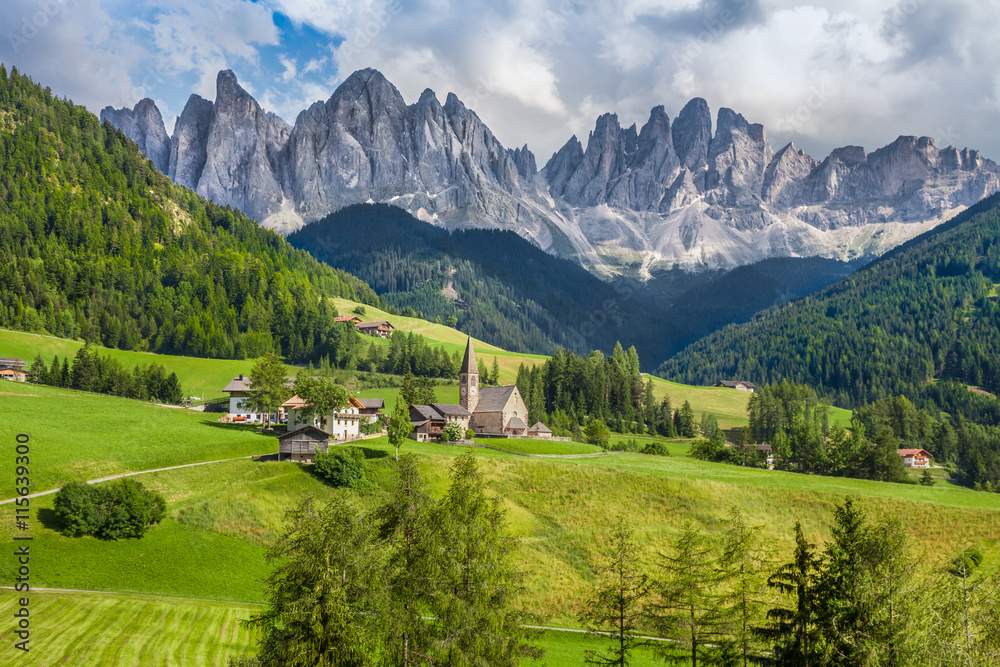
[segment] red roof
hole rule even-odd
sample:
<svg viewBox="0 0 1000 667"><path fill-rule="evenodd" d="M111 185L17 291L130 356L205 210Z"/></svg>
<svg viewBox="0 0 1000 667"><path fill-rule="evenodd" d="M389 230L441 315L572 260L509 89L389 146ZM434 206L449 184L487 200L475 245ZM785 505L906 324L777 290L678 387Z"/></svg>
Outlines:
<svg viewBox="0 0 1000 667"><path fill-rule="evenodd" d="M930 458L933 456L925 450L921 449L899 449L898 454L902 457L907 458L911 457L926 458Z"/></svg>

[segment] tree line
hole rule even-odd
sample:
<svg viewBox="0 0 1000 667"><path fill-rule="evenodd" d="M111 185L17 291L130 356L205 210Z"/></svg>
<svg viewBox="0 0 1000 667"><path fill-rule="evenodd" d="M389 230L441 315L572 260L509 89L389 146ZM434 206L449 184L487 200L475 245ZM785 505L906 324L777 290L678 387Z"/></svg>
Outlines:
<svg viewBox="0 0 1000 667"><path fill-rule="evenodd" d="M759 386L748 402L748 428L738 431L733 447L726 447L724 437L714 438L702 427L706 439L692 446L692 456L703 460L722 461L748 466L763 467L771 455L775 469L807 473L894 482L911 482L898 451L902 449L923 449L930 453L938 464L953 468L955 481L978 490L1000 491L1000 428L983 426L970 422L960 412L953 419L941 413L935 418L927 409L918 409L905 397L887 398L855 409L849 429L830 425L828 410L810 387L784 381L778 384ZM928 470L920 482L931 486L934 482ZM772 451L760 451L756 444L769 444Z"/></svg>
<svg viewBox="0 0 1000 667"><path fill-rule="evenodd" d="M734 505L722 540L712 540L698 525L688 521L653 564L645 563L634 530L621 517L598 567L599 577L581 620L606 643L603 650L588 652L586 664L626 667L641 647L671 664L730 666L760 665L830 667L993 665L1000 659L1000 573L983 567L983 553L975 546L957 554L934 571L919 567L903 522L883 517L871 518L849 498L835 509L831 537L822 550L807 540L800 522L794 526L795 551L790 560L779 564L769 559L773 547L762 539L760 526L751 524L742 511ZM652 641L639 637L649 631L668 641Z"/></svg>
<svg viewBox="0 0 1000 667"><path fill-rule="evenodd" d="M40 355L36 356L30 367L32 381L51 386L69 388L129 398L172 404L180 404L184 397L182 387L175 372L168 373L162 364L137 364L130 370L114 357L100 355L90 344L85 344L77 352L72 361L66 355L61 361L56 354L50 364L46 364Z"/></svg>

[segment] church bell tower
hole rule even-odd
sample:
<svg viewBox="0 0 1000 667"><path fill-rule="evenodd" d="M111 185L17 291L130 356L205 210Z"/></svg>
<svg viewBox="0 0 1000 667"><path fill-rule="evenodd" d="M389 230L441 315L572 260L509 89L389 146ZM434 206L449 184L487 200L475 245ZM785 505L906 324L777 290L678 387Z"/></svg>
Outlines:
<svg viewBox="0 0 1000 667"><path fill-rule="evenodd" d="M470 335L459 375L460 391L460 405L471 413L474 413L479 402L479 372L471 337Z"/></svg>

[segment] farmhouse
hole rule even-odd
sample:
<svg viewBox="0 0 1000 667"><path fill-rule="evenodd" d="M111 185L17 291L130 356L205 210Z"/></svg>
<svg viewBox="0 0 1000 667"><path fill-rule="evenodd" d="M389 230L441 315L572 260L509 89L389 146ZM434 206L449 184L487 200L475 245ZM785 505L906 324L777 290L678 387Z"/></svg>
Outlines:
<svg viewBox="0 0 1000 667"><path fill-rule="evenodd" d="M339 316L334 318L334 322L348 322L355 326L361 323L360 317L353 315L349 315L347 316Z"/></svg>
<svg viewBox="0 0 1000 667"><path fill-rule="evenodd" d="M905 466L909 468L929 468L932 455L924 449L899 449L898 453L903 459Z"/></svg>
<svg viewBox="0 0 1000 667"><path fill-rule="evenodd" d="M754 383L746 381L724 381L726 380L717 382L714 386L719 387L724 387L738 390L739 391L746 391L752 393L755 391L756 387Z"/></svg>
<svg viewBox="0 0 1000 667"><path fill-rule="evenodd" d="M429 405L415 404L410 406L410 417L413 428L410 436L418 441L425 442L441 437L442 430L448 422L457 422L461 426L463 433L469 428L469 423L472 416L465 408L459 405L451 404L434 403Z"/></svg>
<svg viewBox="0 0 1000 667"><path fill-rule="evenodd" d="M390 338L394 330L394 326L389 321L375 321L373 322L359 322L355 324L356 330L363 334L377 336L386 339Z"/></svg>
<svg viewBox="0 0 1000 667"><path fill-rule="evenodd" d="M250 422L262 422L264 415L257 412L247 404L247 400L251 395L251 382L249 376L240 374L227 384L222 390L230 395L228 413L229 419L233 421ZM286 412L282 409L270 416L271 423L278 423L284 419ZM295 376L286 376L286 385L290 387L295 383Z"/></svg>
<svg viewBox="0 0 1000 667"><path fill-rule="evenodd" d="M297 396L293 396L281 406L287 412L287 430L294 431L309 426L319 429L335 440L354 440L360 438L360 421L364 418L360 411L365 407L357 398L350 396L348 405L324 415L316 415L310 420L303 415L303 411L308 405L304 400Z"/></svg>
<svg viewBox="0 0 1000 667"><path fill-rule="evenodd" d="M378 419L381 415L384 408L384 399L380 398L370 398L366 399L356 399L364 406L360 409L360 413L363 417L367 417L367 422L372 422Z"/></svg>
<svg viewBox="0 0 1000 667"><path fill-rule="evenodd" d="M327 453L329 436L326 432L312 426L306 426L279 436L279 459L291 460L310 464L314 463L316 453Z"/></svg>
<svg viewBox="0 0 1000 667"><path fill-rule="evenodd" d="M27 370L28 367L23 360L15 358L0 358L0 379L23 382L27 380L28 373Z"/></svg>

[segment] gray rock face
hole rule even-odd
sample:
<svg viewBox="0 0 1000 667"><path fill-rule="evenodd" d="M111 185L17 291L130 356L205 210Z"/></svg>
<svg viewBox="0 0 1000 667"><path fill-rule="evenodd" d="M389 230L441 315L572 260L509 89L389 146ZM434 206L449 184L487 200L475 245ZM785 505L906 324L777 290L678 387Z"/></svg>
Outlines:
<svg viewBox="0 0 1000 667"><path fill-rule="evenodd" d="M133 109L123 108L117 110L109 106L101 110L100 117L102 122L106 120L126 134L154 164L161 172L166 173L169 165L171 146L171 139L166 133L161 113L152 99L144 98L137 103Z"/></svg>
<svg viewBox="0 0 1000 667"><path fill-rule="evenodd" d="M197 95L191 95L181 114L176 120L172 141L168 174L176 183L193 190L197 189L207 157L208 137L212 119L214 106L212 102L204 99Z"/></svg>
<svg viewBox="0 0 1000 667"><path fill-rule="evenodd" d="M529 147L505 149L476 114L450 93L443 105L430 89L408 106L397 89L378 72L368 68L351 74L329 99L300 112L293 127L261 108L229 71L219 72L215 103L192 94L169 139L154 103L144 99L133 109L105 109L101 115L131 136L151 160L175 181L221 203L238 207L268 226L287 233L349 204L369 201L392 202L428 222L450 228L485 227L511 229L548 250L572 257L600 273L628 273L644 278L656 267L725 268L774 256L817 255L846 258L862 253L879 253L927 229L1000 188L1000 169L973 149L937 148L929 138L904 137L870 154L857 145L838 148L820 162L790 144L773 153L762 127L730 109L720 108L714 129L707 101L693 98L672 122L662 106L654 107L643 126L622 128L615 113L599 117L584 146L574 135L539 171Z"/></svg>

